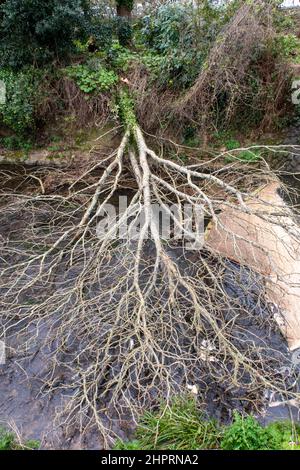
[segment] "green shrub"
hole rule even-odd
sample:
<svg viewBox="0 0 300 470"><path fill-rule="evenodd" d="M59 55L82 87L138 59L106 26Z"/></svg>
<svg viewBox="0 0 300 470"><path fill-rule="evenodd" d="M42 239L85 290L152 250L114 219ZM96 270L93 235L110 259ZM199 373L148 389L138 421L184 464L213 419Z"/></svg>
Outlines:
<svg viewBox="0 0 300 470"><path fill-rule="evenodd" d="M115 19L107 14L107 6L103 3L98 2L97 4L94 4L92 8L87 8L85 12L84 19L84 37L90 39L92 38L95 46L99 49L106 49L111 45L115 31Z"/></svg>
<svg viewBox="0 0 300 470"><path fill-rule="evenodd" d="M147 16L143 18L141 36L144 43L147 47L164 56L164 60L161 63L161 69L159 73L161 84L181 88L185 88L192 84L197 76L200 70L205 58L209 44L207 38L203 38L202 34L199 35L199 31L194 20L194 9L190 4L186 5L174 4L176 5L165 5L159 8L154 16Z"/></svg>
<svg viewBox="0 0 300 470"><path fill-rule="evenodd" d="M276 449L289 450L300 450L300 426L286 421L280 422L275 422L268 425L267 429L271 436L274 443Z"/></svg>
<svg viewBox="0 0 300 470"><path fill-rule="evenodd" d="M152 74L154 78L158 78L161 73L162 67L165 61L164 57L151 50L143 50L139 52L134 51L128 48L121 46L118 41L113 41L111 45L106 54L106 61L108 65L118 72L127 72L130 66L135 63L142 63Z"/></svg>
<svg viewBox="0 0 300 470"><path fill-rule="evenodd" d="M118 41L113 41L107 53L106 57L107 61L111 67L118 71L126 72L128 69L130 64L134 61L140 60L139 55L135 52L127 48L122 46Z"/></svg>
<svg viewBox="0 0 300 470"><path fill-rule="evenodd" d="M221 448L224 450L272 450L277 448L278 442L268 428L263 427L251 416L244 417L235 412L234 415L234 422L229 427L225 429L221 442Z"/></svg>
<svg viewBox="0 0 300 470"><path fill-rule="evenodd" d="M300 59L300 40L296 35L292 34L283 34L277 36L274 43L275 53L279 53L282 56L286 58L290 58L295 57L295 60Z"/></svg>
<svg viewBox="0 0 300 470"><path fill-rule="evenodd" d="M69 67L65 69L68 77L74 79L81 91L88 94L96 92L108 92L116 85L118 81L118 77L114 71L107 70L106 68L100 65L97 69L93 69L87 65L75 65Z"/></svg>
<svg viewBox="0 0 300 470"><path fill-rule="evenodd" d="M0 66L9 66L17 68L30 64L35 65L40 65L58 58L65 59L68 54L73 48L73 40L77 38L83 30L85 14L88 8L86 0L6 0L0 7L0 14L1 18L0 27Z"/></svg>
<svg viewBox="0 0 300 470"><path fill-rule="evenodd" d="M29 132L33 132L35 128L35 112L37 104L41 96L39 91L39 87L41 82L41 73L33 68L28 68L16 73L10 69L0 69L0 79L6 84L6 101L4 104L0 104L0 123L1 121L18 135L21 136Z"/></svg>
<svg viewBox="0 0 300 470"><path fill-rule="evenodd" d="M0 139L0 145L9 150L22 150L26 153L25 154L29 152L32 149L33 145L32 141L29 139L18 136L7 136L9 137L4 137Z"/></svg>
<svg viewBox="0 0 300 470"><path fill-rule="evenodd" d="M164 60L161 65L160 76L161 85L182 89L188 88L193 84L205 62L209 51L214 41L224 25L233 15L237 8L237 0L225 7L218 6L209 0L204 0L196 6L192 1L181 4L177 2L163 5L156 9L155 13L146 16L142 19L140 39L144 45L159 54L164 56Z"/></svg>

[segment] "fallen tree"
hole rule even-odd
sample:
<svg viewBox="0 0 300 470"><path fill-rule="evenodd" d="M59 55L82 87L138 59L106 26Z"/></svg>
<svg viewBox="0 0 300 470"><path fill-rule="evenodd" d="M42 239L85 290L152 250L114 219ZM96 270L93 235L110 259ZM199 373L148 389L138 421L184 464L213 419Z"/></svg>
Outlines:
<svg viewBox="0 0 300 470"><path fill-rule="evenodd" d="M213 222L224 238L231 237L237 260L241 259L240 244L244 237L224 220L220 207L239 213L243 219L252 215L262 221L261 231L267 223L280 227L298 244L298 232L286 222L291 210L281 203L268 203L252 188L275 178L267 169L252 169L250 182L248 166L229 164L228 168L212 170L215 159L189 167L160 156L149 147L131 109L127 108L124 117L127 124L119 148L75 178L66 195L45 194L27 195L5 192L2 196L1 222L5 228L10 220L24 220L22 229L10 230L1 239L1 307L2 337L8 345L9 356L19 359L32 356L39 341L49 345L49 371L41 390L49 395L58 387L64 390L68 399L62 415L65 423L77 423L83 431L97 425L109 447L114 432L111 423L115 420L134 420L141 409L157 405L162 397L168 402L174 394L191 391L205 402L214 392L223 403L218 391L222 386L233 400L240 400L252 409L260 409L266 389L297 398L298 394L287 390L286 378L280 374L280 368L287 358L269 343L267 335L260 338L246 327L253 322L259 330L277 331L278 327L270 307L265 300L266 279L263 274L258 278L250 267L231 266L227 256L211 244L203 246L203 234L195 222L186 219L185 204ZM123 173L131 175L135 182L128 207L99 232L99 221L107 204L120 187ZM158 204L169 215L173 225L170 239L165 240L153 215L153 204ZM229 276L237 276L235 282L243 286L254 302L250 309L244 298L233 298L226 287ZM246 239L247 243L268 258L268 249L260 240ZM89 177L103 163L107 169L92 183L88 183ZM127 218L129 222L127 235L120 240L117 235ZM61 368L70 374L67 382L58 381L58 372ZM169 209L175 201L180 210L175 214ZM130 234L139 219L139 229L133 238ZM171 236L177 226L180 230L181 238ZM267 205L267 210L261 210L261 204ZM187 247L186 241L195 245Z"/></svg>
<svg viewBox="0 0 300 470"><path fill-rule="evenodd" d="M73 170L56 169L50 174L29 172L23 179L37 182L33 192L22 193L18 187L9 189L10 172L2 171L0 287L1 337L7 344L8 358L21 364L35 355L41 343L47 351L44 370L35 372L41 383L41 393L50 397L59 389L65 397L58 417L65 427L75 425L83 434L96 427L102 434L105 447L109 447L117 432L113 424L134 422L142 409L156 407L162 398L168 403L175 394L193 393L201 405L215 403L221 418L228 418L231 409L241 407L249 411L262 411L267 393L276 393L284 399L299 400L299 394L292 387L295 373L287 348L277 346L283 339L277 321L280 311L274 317L274 306L267 296L270 286L270 271L261 270L245 259L241 248L245 245L273 268L274 260L264 240L272 227L275 245L281 243L282 230L295 247L299 242L294 218L296 214L280 200L267 201L259 191L263 185L281 183L263 159L256 165L241 163L234 153L227 152L204 159L191 166L167 157L159 140L150 145L137 121L133 104L127 93L121 92L117 105L123 128L119 145L106 155ZM261 230L261 238L250 237L245 231L240 232L224 217L225 211L244 224L251 218ZM204 233L207 224L211 224L223 240L230 239L230 254L213 243L205 242ZM123 194L124 182L130 190L125 208L107 219L108 205ZM166 234L153 211L158 206L161 215L170 221L170 230ZM184 105L199 104L195 88ZM263 150L287 154L288 148L267 146ZM51 187L59 181L61 191L57 192ZM293 285L300 281L294 272ZM230 163L224 164L224 157L230 157ZM286 378L286 367L292 372ZM230 104L235 106L235 94Z"/></svg>
<svg viewBox="0 0 300 470"><path fill-rule="evenodd" d="M278 310L277 318L291 350L297 350L300 346L300 318L298 306L299 298L299 264L300 260L299 251L299 226L293 218L293 214L285 214L280 223L259 217L252 212L242 214L234 208L225 208L223 214L219 216L225 227L235 235L223 234L223 230L218 228L218 224L207 234L207 243L228 258L233 259L240 264L250 267L266 277L266 296ZM273 205L287 207L279 193L280 185L276 181L261 189L258 194L260 200L250 203L251 208L266 214L273 214Z"/></svg>

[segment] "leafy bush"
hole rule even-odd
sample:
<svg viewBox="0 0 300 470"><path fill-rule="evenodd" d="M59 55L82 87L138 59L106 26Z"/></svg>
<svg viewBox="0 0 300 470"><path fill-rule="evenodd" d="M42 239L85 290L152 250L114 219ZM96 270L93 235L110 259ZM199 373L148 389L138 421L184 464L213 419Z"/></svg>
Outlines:
<svg viewBox="0 0 300 470"><path fill-rule="evenodd" d="M107 49L111 45L115 31L115 19L109 15L108 16L107 6L105 3L101 3L97 2L96 4L93 4L91 8L87 8L85 12L84 19L84 37L90 40L92 39L96 49Z"/></svg>
<svg viewBox="0 0 300 470"><path fill-rule="evenodd" d="M0 7L0 14L1 18L0 27L0 66L20 67L29 64L39 65L57 58L64 58L73 49L73 41L83 29L84 23L84 18L88 7L86 0L6 0Z"/></svg>
<svg viewBox="0 0 300 470"><path fill-rule="evenodd" d="M128 70L130 63L134 61L139 60L139 57L137 53L129 49L124 47L117 41L113 41L110 48L107 52L106 59L110 66L118 71L126 72Z"/></svg>
<svg viewBox="0 0 300 470"><path fill-rule="evenodd" d="M110 48L108 50L105 58L108 65L118 72L127 72L131 65L135 63L142 63L151 73L154 78L158 78L161 74L162 67L165 61L164 57L151 50L148 50L137 52L130 49L122 46L118 41L113 41Z"/></svg>
<svg viewBox="0 0 300 470"><path fill-rule="evenodd" d="M66 69L66 73L68 77L74 79L81 91L88 94L96 92L106 92L111 90L115 86L118 81L118 77L114 71L110 71L105 68L101 65L98 65L98 68L94 69L86 65L74 65L76 66L71 66Z"/></svg>
<svg viewBox="0 0 300 470"><path fill-rule="evenodd" d="M33 145L31 140L18 136L7 136L9 137L4 137L0 139L0 147L1 145L5 148L9 150L22 150L26 153L25 154L29 152L32 149Z"/></svg>
<svg viewBox="0 0 300 470"><path fill-rule="evenodd" d="M290 423L292 422L283 421L281 422L275 422L268 425L267 428L268 431L272 437L273 442L276 449L289 450L300 450L300 426Z"/></svg>
<svg viewBox="0 0 300 470"><path fill-rule="evenodd" d="M225 450L300 450L300 425L294 425L290 422L274 422L263 428L252 416L244 417L235 412L233 424L225 429L221 443L221 448Z"/></svg>
<svg viewBox="0 0 300 470"><path fill-rule="evenodd" d="M234 415L234 421L224 432L221 443L221 448L224 450L268 450L276 449L277 441L269 429L263 427L251 416L244 417L235 412Z"/></svg>
<svg viewBox="0 0 300 470"><path fill-rule="evenodd" d="M4 81L6 88L6 103L0 105L0 123L1 121L18 135L22 136L30 131L31 133L35 128L35 111L37 103L40 98L39 87L41 80L41 73L32 68L28 68L16 73L10 69L0 69L0 80Z"/></svg>
<svg viewBox="0 0 300 470"><path fill-rule="evenodd" d="M224 20L224 10L213 7L209 1L203 1L201 8L195 8L191 1L183 5L178 3L164 5L157 9L156 14L145 16L142 21L141 39L146 46L165 57L160 74L161 78L162 84L179 88L187 88L194 82L199 72L205 61L209 48L219 32Z"/></svg>
<svg viewBox="0 0 300 470"><path fill-rule="evenodd" d="M286 58L290 58L294 57L296 62L300 61L300 40L296 35L292 34L284 34L282 35L278 35L275 40L274 43L275 53L277 52L278 53L282 56Z"/></svg>
<svg viewBox="0 0 300 470"><path fill-rule="evenodd" d="M159 8L155 17L147 16L143 18L142 36L146 45L160 53L166 53L178 47L179 42L182 42L182 32L186 26L186 28L183 41L192 43L191 26L185 7L181 5L167 5Z"/></svg>

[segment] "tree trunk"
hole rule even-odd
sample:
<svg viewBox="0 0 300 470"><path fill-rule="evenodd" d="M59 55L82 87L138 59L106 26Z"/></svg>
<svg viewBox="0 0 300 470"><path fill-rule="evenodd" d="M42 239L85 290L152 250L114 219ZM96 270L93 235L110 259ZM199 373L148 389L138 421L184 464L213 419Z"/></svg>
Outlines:
<svg viewBox="0 0 300 470"><path fill-rule="evenodd" d="M118 6L117 7L117 15L121 17L130 18L131 16L131 10L128 6L124 5L120 5Z"/></svg>
<svg viewBox="0 0 300 470"><path fill-rule="evenodd" d="M119 20L118 23L118 33L119 41L122 46L126 47L130 46L132 38L131 16L134 4L134 1L124 0L117 0L116 3L117 16Z"/></svg>

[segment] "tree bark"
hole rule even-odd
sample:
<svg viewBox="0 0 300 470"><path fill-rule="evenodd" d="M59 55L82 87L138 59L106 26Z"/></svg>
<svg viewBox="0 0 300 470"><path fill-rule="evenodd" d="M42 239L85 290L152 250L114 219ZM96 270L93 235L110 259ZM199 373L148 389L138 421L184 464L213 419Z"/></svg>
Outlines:
<svg viewBox="0 0 300 470"><path fill-rule="evenodd" d="M117 15L121 17L130 18L131 18L131 9L125 5L121 5L117 6Z"/></svg>

